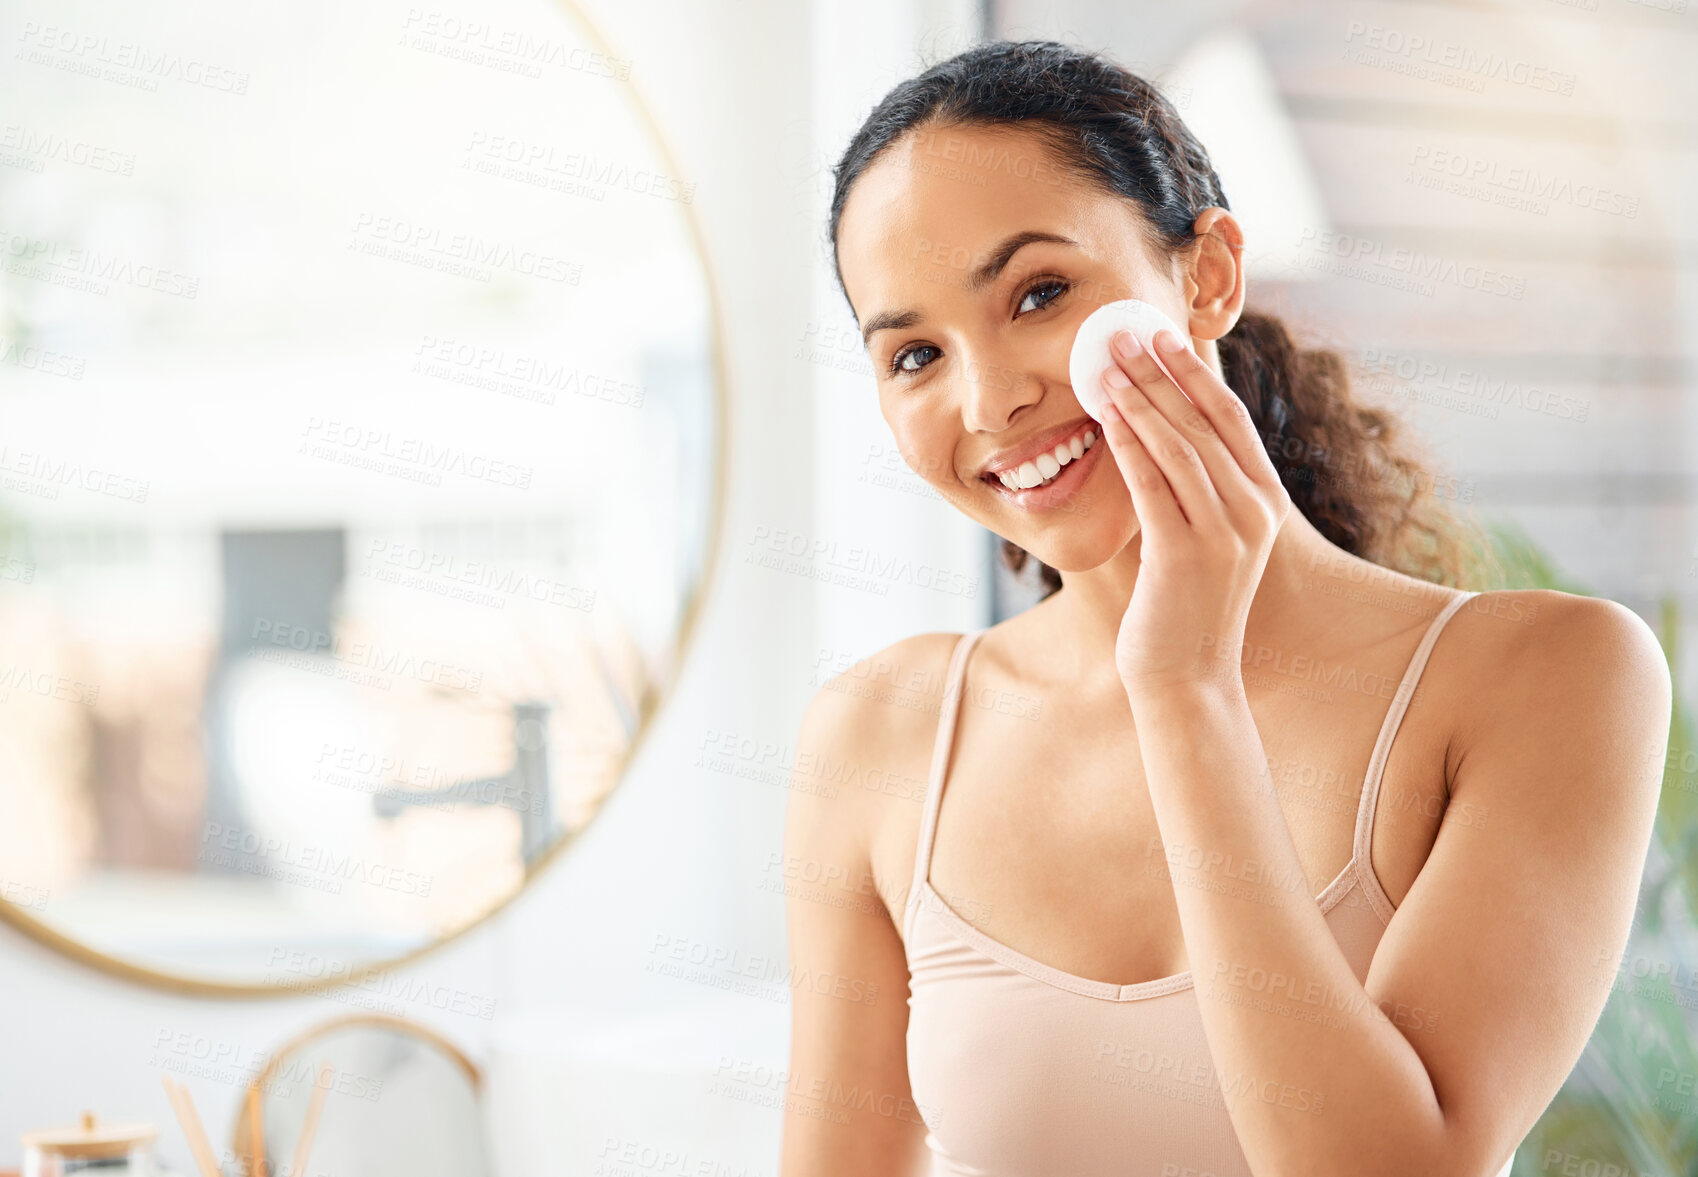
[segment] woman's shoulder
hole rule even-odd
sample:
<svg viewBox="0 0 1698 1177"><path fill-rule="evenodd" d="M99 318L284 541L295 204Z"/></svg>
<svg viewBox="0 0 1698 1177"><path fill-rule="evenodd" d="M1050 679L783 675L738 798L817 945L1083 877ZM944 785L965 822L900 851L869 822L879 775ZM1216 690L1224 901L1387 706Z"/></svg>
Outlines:
<svg viewBox="0 0 1698 1177"><path fill-rule="evenodd" d="M814 694L802 726L815 754L837 760L837 775L856 784L858 792L881 797L904 791L880 784L885 778L908 774L927 757L937 732L950 660L964 634L938 631L914 634L834 669ZM925 781L912 782L914 797L921 794Z"/></svg>
<svg viewBox="0 0 1698 1177"><path fill-rule="evenodd" d="M903 863L912 851L928 784L929 765L937 735L950 658L964 634L938 631L915 634L833 669L811 699L798 737L787 821L787 841L799 852L831 843L838 858L849 857L874 876L879 894L899 911L907 883Z"/></svg>
<svg viewBox="0 0 1698 1177"><path fill-rule="evenodd" d="M1654 691L1659 679L1667 683L1667 661L1654 631L1636 612L1617 601L1547 589L1487 590L1476 593L1458 609L1468 639L1461 644L1483 671L1490 668L1492 682L1547 689L1570 687L1584 689L1601 675L1624 676L1640 688Z"/></svg>
<svg viewBox="0 0 1698 1177"><path fill-rule="evenodd" d="M1453 749L1460 764L1471 750L1495 746L1527 756L1529 746L1589 738L1616 744L1615 752L1623 754L1629 745L1649 747L1666 738L1672 705L1672 685L1667 658L1654 631L1635 611L1616 601L1547 589L1489 590L1475 594L1458 611L1458 641L1452 645L1459 704ZM1660 774L1630 774L1660 781Z"/></svg>

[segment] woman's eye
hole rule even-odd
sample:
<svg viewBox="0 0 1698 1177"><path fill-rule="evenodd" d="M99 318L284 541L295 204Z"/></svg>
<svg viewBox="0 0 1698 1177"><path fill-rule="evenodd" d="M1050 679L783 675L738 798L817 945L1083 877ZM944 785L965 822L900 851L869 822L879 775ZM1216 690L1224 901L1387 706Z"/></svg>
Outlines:
<svg viewBox="0 0 1698 1177"><path fill-rule="evenodd" d="M892 373L903 372L913 373L919 371L924 365L910 366L906 363L909 358L924 352L936 352L938 349L931 345L919 345L915 347L900 351L893 357L890 368Z"/></svg>
<svg viewBox="0 0 1698 1177"><path fill-rule="evenodd" d="M1016 310L1021 313L1044 308L1052 303L1070 288L1070 283L1063 280L1049 280L1033 287L1023 296ZM905 373L912 374L921 370L930 360L910 365L909 360L924 353L936 353L940 350L932 345L917 345L907 349L899 350L892 358L889 369L892 374Z"/></svg>
<svg viewBox="0 0 1698 1177"><path fill-rule="evenodd" d="M1061 281L1048 281L1034 287L1024 295L1017 310L1038 309L1048 305L1061 295L1068 287L1068 283ZM1046 292L1050 292L1047 297L1042 298L1036 305L1028 308L1028 303Z"/></svg>

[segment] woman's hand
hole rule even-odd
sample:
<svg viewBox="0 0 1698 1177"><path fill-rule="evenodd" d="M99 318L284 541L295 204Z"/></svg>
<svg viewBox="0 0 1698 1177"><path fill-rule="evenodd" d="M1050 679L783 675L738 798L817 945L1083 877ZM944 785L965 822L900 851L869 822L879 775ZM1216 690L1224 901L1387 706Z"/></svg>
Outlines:
<svg viewBox="0 0 1698 1177"><path fill-rule="evenodd" d="M1116 666L1132 700L1202 683L1242 684L1240 654L1249 606L1291 503L1245 406L1205 362L1165 328L1153 339L1172 379L1127 331L1118 334L1110 347L1118 365L1103 374L1113 407L1104 407L1103 432L1128 487L1140 526L1140 568L1116 644Z"/></svg>

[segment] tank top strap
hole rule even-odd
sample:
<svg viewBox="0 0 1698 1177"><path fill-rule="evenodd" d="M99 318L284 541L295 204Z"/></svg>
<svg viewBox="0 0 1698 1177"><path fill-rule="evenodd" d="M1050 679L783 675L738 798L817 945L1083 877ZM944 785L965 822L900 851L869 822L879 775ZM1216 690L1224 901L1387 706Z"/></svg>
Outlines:
<svg viewBox="0 0 1698 1177"><path fill-rule="evenodd" d="M968 656L988 627L966 631L958 640L951 655L942 689L938 729L923 801L915 855L914 868L906 904L907 920L918 905L922 884L927 878L946 771L953 745Z"/></svg>
<svg viewBox="0 0 1698 1177"><path fill-rule="evenodd" d="M1372 866L1371 847L1380 786L1390 749L1432 650L1444 626L1466 602L1478 595L1478 591L1463 591L1442 607L1424 633L1395 692L1374 746L1364 779L1354 829L1353 858L1368 901L1383 921L1389 921L1395 909L1380 884Z"/></svg>

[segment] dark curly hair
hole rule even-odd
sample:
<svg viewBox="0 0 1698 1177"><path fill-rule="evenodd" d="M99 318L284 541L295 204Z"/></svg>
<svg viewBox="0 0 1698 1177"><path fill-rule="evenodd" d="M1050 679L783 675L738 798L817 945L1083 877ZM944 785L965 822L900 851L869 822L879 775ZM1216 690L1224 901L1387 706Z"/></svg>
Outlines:
<svg viewBox="0 0 1698 1177"><path fill-rule="evenodd" d="M853 184L879 154L909 131L982 125L1034 132L1083 181L1138 203L1154 248L1173 256L1194 245L1193 222L1210 206L1231 210L1208 154L1153 84L1097 54L1046 40L979 44L894 87L869 114L835 165L828 236L838 285L847 302L837 251L839 220ZM1478 532L1447 511L1392 414L1354 401L1343 359L1332 350L1300 348L1275 316L1247 310L1217 343L1225 382L1245 402L1295 506L1322 535L1347 552L1429 581L1459 586L1479 561L1490 562ZM1030 553L1004 538L1003 559L1018 575ZM1060 573L1038 562L1045 595L1061 588Z"/></svg>

